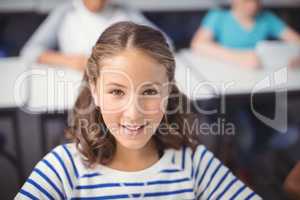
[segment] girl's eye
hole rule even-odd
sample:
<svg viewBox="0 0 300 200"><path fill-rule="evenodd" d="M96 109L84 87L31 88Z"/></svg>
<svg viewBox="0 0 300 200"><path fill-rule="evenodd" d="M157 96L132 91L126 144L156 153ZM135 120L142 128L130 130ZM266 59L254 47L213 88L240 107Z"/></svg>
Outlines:
<svg viewBox="0 0 300 200"><path fill-rule="evenodd" d="M159 93L154 89L148 89L144 91L143 94L144 95L156 95Z"/></svg>
<svg viewBox="0 0 300 200"><path fill-rule="evenodd" d="M119 89L115 89L110 92L109 93L115 96L123 96L124 94L125 93L121 90Z"/></svg>

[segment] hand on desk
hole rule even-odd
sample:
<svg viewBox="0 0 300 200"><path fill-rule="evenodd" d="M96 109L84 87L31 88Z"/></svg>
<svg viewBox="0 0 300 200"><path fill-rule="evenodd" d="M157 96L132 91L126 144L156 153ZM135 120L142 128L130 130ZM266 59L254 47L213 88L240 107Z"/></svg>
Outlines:
<svg viewBox="0 0 300 200"><path fill-rule="evenodd" d="M255 69L259 68L261 65L260 59L258 57L254 52L241 52L240 55L237 55L237 60L239 65L246 68Z"/></svg>
<svg viewBox="0 0 300 200"><path fill-rule="evenodd" d="M197 54L200 54L211 57L211 58L216 59L234 64L234 65L238 65L245 68L255 69L260 67L260 61L258 57L255 53L254 51L248 51L232 49L225 48L214 42L203 42L201 43L196 45L196 44L192 46L192 50Z"/></svg>
<svg viewBox="0 0 300 200"><path fill-rule="evenodd" d="M38 59L38 62L42 64L46 64L58 66L64 66L77 70L82 71L85 69L87 62L88 59L87 56L80 54L64 54L59 52L53 51L47 51L43 53L42 53Z"/></svg>
<svg viewBox="0 0 300 200"><path fill-rule="evenodd" d="M289 63L289 67L293 68L297 68L300 67L300 56L293 58Z"/></svg>
<svg viewBox="0 0 300 200"><path fill-rule="evenodd" d="M86 68L87 61L88 59L86 56L82 55L67 55L68 61L68 66L72 68L73 69L77 70L82 71Z"/></svg>

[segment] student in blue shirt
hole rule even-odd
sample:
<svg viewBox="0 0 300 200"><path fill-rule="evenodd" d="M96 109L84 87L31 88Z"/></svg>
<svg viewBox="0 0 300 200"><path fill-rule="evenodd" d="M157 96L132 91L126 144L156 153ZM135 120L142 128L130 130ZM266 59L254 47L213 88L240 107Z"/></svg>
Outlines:
<svg viewBox="0 0 300 200"><path fill-rule="evenodd" d="M46 155L36 166L15 199L146 199L182 200L187 199L208 200L212 199L221 200L257 200L261 198L237 178L210 152L199 142L199 135L191 130L190 126L199 123L192 113L188 113L189 101L185 95L180 92L175 82L175 59L168 44L162 33L152 28L130 22L120 22L107 28L97 41L89 58L83 81L83 87L74 107L73 120L69 132L73 139L72 143L59 146Z"/></svg>
<svg viewBox="0 0 300 200"><path fill-rule="evenodd" d="M192 49L199 53L203 53L209 56L213 56L215 58L227 61L250 68L256 67L259 65L259 61L253 50L259 42L270 38L275 39L280 39L289 42L295 42L300 43L300 37L294 30L289 27L279 18L270 12L261 10L260 1L258 0L232 0L231 9L229 10L218 9L210 11L203 20L201 26L196 33L191 43Z"/></svg>

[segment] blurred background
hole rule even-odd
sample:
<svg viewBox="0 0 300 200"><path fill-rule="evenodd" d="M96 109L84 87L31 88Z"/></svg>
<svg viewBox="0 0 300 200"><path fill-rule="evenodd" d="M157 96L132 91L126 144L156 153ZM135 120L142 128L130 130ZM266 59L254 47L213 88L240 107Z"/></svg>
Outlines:
<svg viewBox="0 0 300 200"><path fill-rule="evenodd" d="M182 2L174 2L170 0L162 1L156 0L146 1L128 0L124 1L118 0L112 0L119 4L125 4L142 11L146 17L152 21L168 34L174 41L176 49L188 47L193 35L199 26L202 18L209 9L219 6L228 7L229 5L228 0L189 0ZM1 0L0 10L1 12L1 51L4 56L18 56L19 51L35 30L47 16L51 9L67 0L55 0L51 1L41 0ZM272 10L286 21L290 26L299 31L300 29L299 0L264 0L262 1L266 8Z"/></svg>
<svg viewBox="0 0 300 200"><path fill-rule="evenodd" d="M65 141L63 132L67 125L68 119L68 106L63 106L62 110L56 106L48 108L49 102L41 103L43 85L47 88L55 87L44 80L23 80L21 76L30 67L22 63L20 52L24 45L53 9L69 0L0 0L0 89L1 94L0 111L0 199L13 199L17 192L28 176L36 163L53 147ZM237 108L250 107L249 92L234 92L216 97L203 99L194 98L195 103L204 108L219 108L223 106L220 98L225 96L227 113L216 112L216 114L205 116L199 113L200 118L212 124L221 119L231 122L237 127L234 135L212 135L203 137L203 142L240 178L265 199L290 199L283 188L284 180L300 158L299 140L300 132L300 122L299 118L300 104L300 79L296 75L292 90L287 92L287 115L289 136L287 140L277 137L272 139L274 129L257 120L250 111L236 113ZM113 0L109 3L120 5L124 5L142 12L145 17L168 35L173 42L175 52L178 54L178 58L183 65L191 65L188 60L182 57L182 50L189 49L192 38L199 27L203 18L211 8L229 8L230 0L187 0L183 1L165 0ZM262 0L264 8L273 12L296 31L300 33L300 0ZM254 97L256 109L270 117L275 115L275 92L266 91ZM80 80L80 75L76 72L67 71L64 75L72 80ZM20 94L22 101L16 103L16 86ZM55 77L58 81L62 76L56 73ZM255 150L251 149L251 144L256 145ZM204 77L195 75L196 80ZM28 111L27 107L38 108ZM52 73L51 69L47 72Z"/></svg>

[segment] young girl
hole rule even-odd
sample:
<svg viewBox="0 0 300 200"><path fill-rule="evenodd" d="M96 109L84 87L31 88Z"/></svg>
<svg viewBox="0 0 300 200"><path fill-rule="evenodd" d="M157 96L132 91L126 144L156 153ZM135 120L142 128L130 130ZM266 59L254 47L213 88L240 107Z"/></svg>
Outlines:
<svg viewBox="0 0 300 200"><path fill-rule="evenodd" d="M158 31L146 26L139 25L129 22L121 22L111 26L101 35L92 51L84 77L84 86L75 105L73 116L73 123L69 131L75 143L58 146L42 159L37 165L15 199L174 199L178 200L207 199L262 199L240 181L210 152L198 142L197 135L191 132L190 123L194 116L186 112L189 101L178 89L174 81L175 65L175 60L162 34Z"/></svg>

